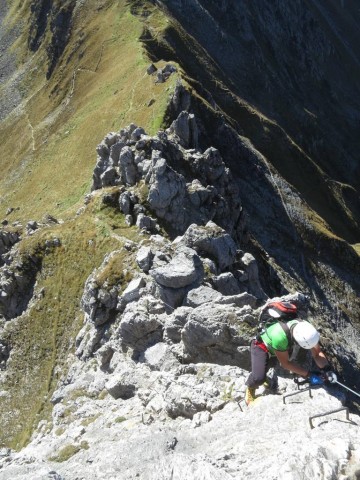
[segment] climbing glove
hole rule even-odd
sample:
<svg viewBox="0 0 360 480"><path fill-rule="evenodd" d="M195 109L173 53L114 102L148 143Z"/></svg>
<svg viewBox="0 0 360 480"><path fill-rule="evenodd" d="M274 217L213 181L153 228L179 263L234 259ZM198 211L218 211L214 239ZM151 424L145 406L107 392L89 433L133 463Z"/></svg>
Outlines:
<svg viewBox="0 0 360 480"><path fill-rule="evenodd" d="M337 380L337 376L336 372L328 370L330 371L324 371L323 376L325 385L329 385L336 382Z"/></svg>
<svg viewBox="0 0 360 480"><path fill-rule="evenodd" d="M322 385L324 384L324 378L321 374L313 372L309 372L309 376L308 379L311 386Z"/></svg>

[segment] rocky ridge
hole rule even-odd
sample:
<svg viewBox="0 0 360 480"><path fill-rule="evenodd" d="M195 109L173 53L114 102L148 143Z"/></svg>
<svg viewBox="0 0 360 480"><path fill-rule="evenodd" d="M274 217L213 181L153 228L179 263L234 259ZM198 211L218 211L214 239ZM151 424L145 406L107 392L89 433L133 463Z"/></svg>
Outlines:
<svg viewBox="0 0 360 480"><path fill-rule="evenodd" d="M23 313L27 308L33 296L37 273L41 270L42 254L47 254L53 247L59 247L61 243L59 239L54 237L53 239L44 241L42 245L36 251L22 255L18 254L17 247L22 238L31 236L38 230L50 225L59 222L49 214L42 222L30 221L24 227L16 221L13 226L8 226L7 221L0 232L0 321L6 321L14 319Z"/></svg>
<svg viewBox="0 0 360 480"><path fill-rule="evenodd" d="M131 188L143 181L149 190L146 200L149 208L160 221L164 221L173 233L183 233L190 223L204 224L210 219L236 237L241 235L243 227L241 202L238 189L229 169L225 165L217 149L211 147L202 153L197 148L198 129L194 115L183 110L167 130L159 133L156 137L148 137L143 129L133 124L117 133L109 133L97 148L98 157L94 172L92 190L111 186L124 185L119 198L120 209L127 217L129 224L136 222L140 228L156 231L156 220L146 219L141 215L144 210Z"/></svg>
<svg viewBox="0 0 360 480"><path fill-rule="evenodd" d="M138 244L128 241L122 249L111 252L86 281L81 302L85 322L76 339L76 353L68 358L69 371L62 378L52 396L53 409L51 421L41 421L28 446L18 453L5 448L0 450L0 478L64 479L155 478L262 478L265 470L268 478L296 480L305 472L307 478L356 479L358 474L360 451L358 437L359 417L353 414L348 419L343 411L313 421L316 427L311 430L307 417L339 409L345 401L343 392L331 387L314 390L312 399L305 392L283 402L279 395L264 396L249 409L242 402L249 365L249 343L256 330L258 313L268 298L262 287L256 260L252 254L239 248L239 240L245 236L245 225L242 220L240 196L217 150L209 147L203 154L187 139L196 139L196 120L185 111L172 125L169 130L151 138L139 127L132 125L118 133L110 133L97 148L98 157L93 178L93 193L86 198L86 204L102 189L103 202L126 215L128 224L136 224L144 239ZM117 272L117 282L108 278L107 273L125 253L132 274L124 279L124 272ZM278 368L281 394L295 393L295 384ZM302 311L307 309L307 299L299 292L282 297L295 302ZM6 369L9 350L7 345L0 344L2 368ZM3 269L13 269L14 247L2 257L9 260ZM19 298L20 290L14 288L9 298ZM171 236L164 235L164 226L169 230Z"/></svg>
<svg viewBox="0 0 360 480"><path fill-rule="evenodd" d="M20 452L0 448L0 478L68 479L91 478L264 478L298 479L303 477L352 479L359 478L358 416L341 412L315 421L315 429L310 429L307 416L337 409L346 401L337 388L317 389L311 399L305 392L283 404L279 396L264 396L250 409L244 409L241 399L249 365L248 344L255 331L258 313L270 292L263 275L274 279L271 292L291 290L299 275L316 295L319 316L315 319L334 342L340 339L337 355L352 368L347 376L355 383L359 356L357 323L347 315L356 297L356 263L351 247L334 239L319 238L310 230L317 251L312 260L317 269L314 279L303 253L308 254L296 231L302 221L303 191L295 192L280 159L299 161L293 150L285 154L266 136L254 130L250 116L235 116L237 131L251 140L239 136L222 120L207 132L215 145L200 151L205 129L190 111L190 99L178 89L175 93L180 114L170 129L151 138L137 125L109 134L98 147L98 157L93 179L93 191L86 203L102 189L103 203L124 214L128 225L135 224L143 235L143 243L130 242L107 256L86 281L81 303L85 323L75 342L75 356L68 355L69 372L65 373L52 396L53 410L51 419L41 421L28 446ZM288 132L307 150L336 182L321 179L319 185L341 186L336 180L355 183L357 164L339 141L345 133L350 149L357 151L352 122L343 131L334 120L337 107L356 121L359 109L353 105L354 90L343 89L344 81L336 82L322 66L335 65L336 71L346 76L333 60L338 47L329 45L315 18L303 10L322 2L278 2L273 12L259 4L205 1L174 1L165 3L185 24L190 20L192 37L209 46L225 75L236 80L238 94L260 108L282 122L290 107L293 126ZM41 256L61 243L43 244L40 258L18 257L18 242L38 229L34 221L20 234L4 227L0 237L0 373L7 376L12 355L11 345L1 339L3 329L37 302L36 278L42 267ZM60 57L71 31L72 1L54 5L45 1L34 4L33 23L50 33L48 77ZM211 97L209 84L197 72L186 69L188 59L194 57L184 50L182 68L200 83L196 85L219 117L234 107L222 87ZM269 264L257 257L247 240L244 204L250 219L250 232L262 245ZM243 48L223 27L236 17L242 26ZM115 283L106 277L114 262L125 257L130 267L126 273L118 271ZM6 107L11 109L21 100L15 82L11 83ZM346 158L346 171L338 173L327 152ZM294 385L279 369L281 393L294 393ZM276 275L276 262L286 265L287 283L281 285ZM1 58L1 68L11 74L15 64L7 54ZM287 93L292 82L296 92L303 86L300 105ZM323 93L327 103L318 105L319 92L313 80L325 86ZM333 292L333 283L323 281L334 276L344 280L337 285L341 295ZM309 89L300 75L310 61ZM344 202L358 213L358 196L354 196ZM317 126L317 114L331 120L332 125ZM306 299L296 293L288 298L302 306ZM327 313L339 308L341 324ZM292 61L301 55L298 71L291 71ZM280 90L284 92L282 109L276 110ZM302 161L291 176L293 181L305 165ZM313 97L303 101L306 90L317 92ZM264 45L258 43L258 30L267 41ZM271 63L261 50L271 53L275 62ZM349 226L348 240L358 239ZM268 168L268 153L277 170ZM285 237L294 251L284 250ZM280 64L286 64L291 69L280 73ZM289 55L282 56L284 44L289 46ZM43 38L40 31L35 33L36 43ZM171 27L164 37L171 40ZM10 394L0 389L0 398ZM254 28L253 19L262 20ZM209 40L209 31L217 31Z"/></svg>

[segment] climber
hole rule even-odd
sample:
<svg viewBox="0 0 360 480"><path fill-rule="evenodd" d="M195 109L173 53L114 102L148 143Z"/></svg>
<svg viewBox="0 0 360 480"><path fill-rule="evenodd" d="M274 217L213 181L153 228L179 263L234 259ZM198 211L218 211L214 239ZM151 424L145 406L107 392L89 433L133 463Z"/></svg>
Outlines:
<svg viewBox="0 0 360 480"><path fill-rule="evenodd" d="M266 374L272 365L272 359L278 360L282 367L304 378L308 378L311 384L316 384L320 383L321 377L330 367L325 355L322 351L319 344L320 334L310 323L304 320L293 319L287 322L278 321L261 331L259 335L251 342L251 360L252 370L246 382L247 386L245 396L245 401L248 406L254 400L256 388L263 384L266 384L267 379ZM311 351L312 356L317 366L324 371L319 374L307 370L294 362L290 359L292 350L295 345Z"/></svg>

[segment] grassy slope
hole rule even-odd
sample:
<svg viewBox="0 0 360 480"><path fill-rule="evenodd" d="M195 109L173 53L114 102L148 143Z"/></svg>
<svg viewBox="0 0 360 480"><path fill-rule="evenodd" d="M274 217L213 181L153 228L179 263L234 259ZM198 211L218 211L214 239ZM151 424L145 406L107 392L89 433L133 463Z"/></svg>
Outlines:
<svg viewBox="0 0 360 480"><path fill-rule="evenodd" d="M121 213L109 215L108 208L102 207L100 195L92 201L83 214L62 224L46 228L23 240L20 245L20 253L25 255L44 245L45 239L60 238L62 245L43 254L42 268L38 275L32 305L23 315L7 323L3 337L11 346L12 350L5 379L1 386L3 390L12 394L3 398L0 407L0 444L7 445L18 448L24 445L28 439L34 426L41 418L47 418L51 407L50 398L57 381L62 374L67 354L74 351L74 339L82 324L83 318L79 305L85 281L94 268L100 265L105 254L122 247L124 241L119 240L119 236L138 240L137 234L135 230L125 225ZM117 265L118 271L112 274L119 279L122 278L121 266Z"/></svg>
<svg viewBox="0 0 360 480"><path fill-rule="evenodd" d="M117 130L132 122L144 127L151 134L159 128L168 95L169 83L155 86L154 79L146 74L146 68L149 62L144 56L138 39L142 31L142 23L130 13L125 1L107 1L100 12L96 11L97 1L89 0L83 10L76 15L70 41L64 53L60 64L49 81L44 80L46 69L44 51L40 49L33 57L27 57L23 47L26 43L25 35L17 43L17 53L22 62L27 62L27 73L21 82L20 87L24 94L22 108L0 125L1 167L3 174L0 180L0 217L5 215L7 208L20 206L20 210L10 216L9 220L39 218L46 212L56 215L64 215L67 209L77 204L89 187L96 158L95 147L110 130ZM156 100L151 107L146 106L151 99Z"/></svg>
<svg viewBox="0 0 360 480"><path fill-rule="evenodd" d="M137 240L136 229L125 226L123 216L102 208L100 198L95 198L82 215L74 217L73 212L83 205L83 194L89 191L92 172L96 159L95 147L110 130L118 130L131 123L142 125L149 134L156 132L161 125L169 96L176 82L175 74L165 84L155 85L154 78L146 75L146 68L149 63L138 40L143 28L139 18L131 14L125 0L118 1L110 0L102 2L98 11L98 0L88 0L81 11L76 14L70 41L51 80L45 81L46 61L44 46L32 57L26 50L26 34L19 38L15 46L20 69L26 64L26 74L22 76L19 85L23 95L23 104L0 125L1 165L2 175L0 179L0 218L4 218L7 207L21 207L6 217L9 221L39 219L46 213L62 217L66 222L37 231L33 236L24 238L19 245L20 254L26 255L44 244L46 239L57 237L61 239L61 246L43 254L42 268L38 275L32 305L22 316L6 323L4 338L12 348L6 374L1 377L0 389L3 393L0 404L0 445L21 448L29 439L35 425L42 419L48 419L51 408L50 398L58 379L66 368L66 357L74 348L74 339L82 324L83 318L79 305L86 278L102 261L105 254L121 247L123 243L115 234ZM18 16L26 17L29 4L18 1L12 4L11 17L16 22ZM116 265L117 271L112 273L121 290L122 265ZM149 17L155 27L161 27L162 17L155 14ZM151 98L155 102L148 107Z"/></svg>

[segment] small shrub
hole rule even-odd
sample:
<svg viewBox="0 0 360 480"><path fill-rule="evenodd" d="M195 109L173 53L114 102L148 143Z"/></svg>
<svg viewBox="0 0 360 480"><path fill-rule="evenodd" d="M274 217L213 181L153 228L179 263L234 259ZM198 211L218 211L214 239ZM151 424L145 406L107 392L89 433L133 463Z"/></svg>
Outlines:
<svg viewBox="0 0 360 480"><path fill-rule="evenodd" d="M105 389L103 390L102 390L98 396L98 399L101 400L105 399L109 394L108 393L106 389Z"/></svg>
<svg viewBox="0 0 360 480"><path fill-rule="evenodd" d="M89 447L89 443L87 441L83 440L80 445L81 449L86 450L87 450L91 447Z"/></svg>
<svg viewBox="0 0 360 480"><path fill-rule="evenodd" d="M84 389L73 389L69 394L67 398L67 400L75 400L80 397L85 397L92 398L93 396L90 392Z"/></svg>
<svg viewBox="0 0 360 480"><path fill-rule="evenodd" d="M229 386L226 386L221 397L222 399L223 400L227 402L233 401L234 399L233 393L234 385L232 382Z"/></svg>
<svg viewBox="0 0 360 480"><path fill-rule="evenodd" d="M67 461L70 458L81 450L88 450L89 448L89 444L87 441L83 440L84 441L81 441L80 445L73 445L71 444L67 445L59 450L54 456L50 457L49 458L50 461L58 462L59 463Z"/></svg>
<svg viewBox="0 0 360 480"><path fill-rule="evenodd" d="M121 423L125 421L126 421L126 417L122 416L120 416L115 419L115 423Z"/></svg>
<svg viewBox="0 0 360 480"><path fill-rule="evenodd" d="M80 446L71 445L71 444L64 447L58 451L58 453L48 459L51 461L61 463L68 460L70 458L81 450Z"/></svg>
<svg viewBox="0 0 360 480"><path fill-rule="evenodd" d="M96 414L94 415L89 417L82 420L81 425L85 427L89 425L95 421L99 416L101 414Z"/></svg>

